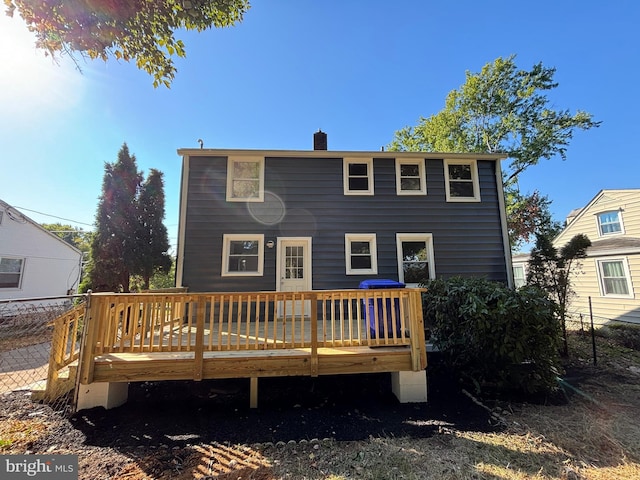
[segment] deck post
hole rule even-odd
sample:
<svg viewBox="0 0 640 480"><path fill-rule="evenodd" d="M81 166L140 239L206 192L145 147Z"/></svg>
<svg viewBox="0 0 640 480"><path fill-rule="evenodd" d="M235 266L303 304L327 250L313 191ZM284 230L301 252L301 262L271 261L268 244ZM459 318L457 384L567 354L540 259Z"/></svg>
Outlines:
<svg viewBox="0 0 640 480"><path fill-rule="evenodd" d="M318 300L317 295L313 294L311 301L311 363L310 367L311 369L311 377L318 377L318 305Z"/></svg>
<svg viewBox="0 0 640 480"><path fill-rule="evenodd" d="M199 295L196 305L196 334L195 341L194 364L194 381L200 381L203 377L203 366L204 344L204 334L205 320L206 304L205 297Z"/></svg>
<svg viewBox="0 0 640 480"><path fill-rule="evenodd" d="M65 320L67 316L63 317L59 317L55 319L54 324L53 335L46 384L45 397L45 401L49 402L56 399L58 384L58 371L59 367L62 363L64 345L65 343L63 338L66 324Z"/></svg>
<svg viewBox="0 0 640 480"><path fill-rule="evenodd" d="M422 305L422 299L421 290L417 290L410 293L411 331L410 339L412 363L412 368L414 372L420 371L425 369L427 365L426 348L426 343L424 329L424 323Z"/></svg>
<svg viewBox="0 0 640 480"><path fill-rule="evenodd" d="M250 408L254 409L258 407L258 377L251 377L250 380Z"/></svg>
<svg viewBox="0 0 640 480"><path fill-rule="evenodd" d="M98 328L99 315L94 317L93 312L95 308L95 299L92 298L92 291L87 291L84 319L84 325L82 342L81 342L79 355L80 363L79 367L80 383L85 385L93 382L95 351L94 353L95 340Z"/></svg>

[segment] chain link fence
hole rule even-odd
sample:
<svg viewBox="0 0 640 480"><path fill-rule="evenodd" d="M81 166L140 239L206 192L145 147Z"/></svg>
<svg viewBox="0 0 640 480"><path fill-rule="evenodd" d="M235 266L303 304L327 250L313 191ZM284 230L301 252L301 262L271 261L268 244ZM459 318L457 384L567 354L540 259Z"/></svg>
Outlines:
<svg viewBox="0 0 640 480"><path fill-rule="evenodd" d="M4 395L28 395L35 401L45 401L56 411L70 413L73 405L73 388L69 391L59 391L53 396L46 389L50 362L52 358L52 345L59 345L63 343L74 349L77 343L69 337L69 332L54 328L54 320L74 308L76 304L83 302L82 296L71 297L67 296L20 300L0 301L0 401ZM75 375L75 370L64 372L55 372L56 381L59 375ZM76 327L75 336L79 336L80 329ZM65 338L54 338L54 331L58 335ZM75 383L75 377L69 381Z"/></svg>

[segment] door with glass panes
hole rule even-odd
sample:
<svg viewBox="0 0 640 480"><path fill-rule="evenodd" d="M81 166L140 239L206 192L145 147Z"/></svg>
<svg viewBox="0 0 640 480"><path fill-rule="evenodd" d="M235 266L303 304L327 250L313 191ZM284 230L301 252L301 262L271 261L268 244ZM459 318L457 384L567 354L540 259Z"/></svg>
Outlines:
<svg viewBox="0 0 640 480"><path fill-rule="evenodd" d="M312 289L311 282L311 237L278 238L278 266L277 270L279 291L288 292L310 291ZM296 302L295 309L295 314L300 316L302 307L301 302ZM288 316L294 313L293 311L282 312L282 305L279 305L279 315L285 314Z"/></svg>

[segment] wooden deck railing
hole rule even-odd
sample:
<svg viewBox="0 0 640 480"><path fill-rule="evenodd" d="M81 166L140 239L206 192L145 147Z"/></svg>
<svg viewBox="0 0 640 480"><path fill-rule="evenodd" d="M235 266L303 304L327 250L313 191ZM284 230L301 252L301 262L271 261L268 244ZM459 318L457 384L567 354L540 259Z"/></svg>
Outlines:
<svg viewBox="0 0 640 480"><path fill-rule="evenodd" d="M309 349L311 357L312 373L319 349L336 349L358 347L410 346L413 370L424 368L426 359L420 289L381 289L376 290L343 290L296 292L194 293L91 294L87 303L87 330L80 363L80 379L82 383L91 383L93 366L96 356L115 354L139 354L191 352L196 363L208 352L246 352L247 356L253 353L292 349Z"/></svg>
<svg viewBox="0 0 640 480"><path fill-rule="evenodd" d="M84 320L85 310L85 304L83 303L56 318L53 322L53 333L45 393L45 399L49 401L58 397L61 392L58 391L58 378L60 371L71 364L79 358L81 340L80 336Z"/></svg>

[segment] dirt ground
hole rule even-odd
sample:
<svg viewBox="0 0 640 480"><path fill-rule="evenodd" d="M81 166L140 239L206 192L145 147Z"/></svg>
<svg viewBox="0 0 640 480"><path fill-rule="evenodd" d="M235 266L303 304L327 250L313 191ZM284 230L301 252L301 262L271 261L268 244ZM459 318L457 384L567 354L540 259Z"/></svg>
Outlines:
<svg viewBox="0 0 640 480"><path fill-rule="evenodd" d="M260 379L258 409L249 409L248 380L141 383L131 385L128 404L109 411L99 408L82 411L68 418L52 412L48 406L31 402L23 391L0 396L0 453L78 454L81 480L214 479L254 480L305 479L342 480L349 478L376 479L578 479L640 478L640 420L640 373L637 354L624 351L623 359L593 367L583 351L574 354L568 370L562 395L529 403L477 400L461 391L454 380L431 361L428 404L399 404L391 392L389 374L303 378Z"/></svg>

